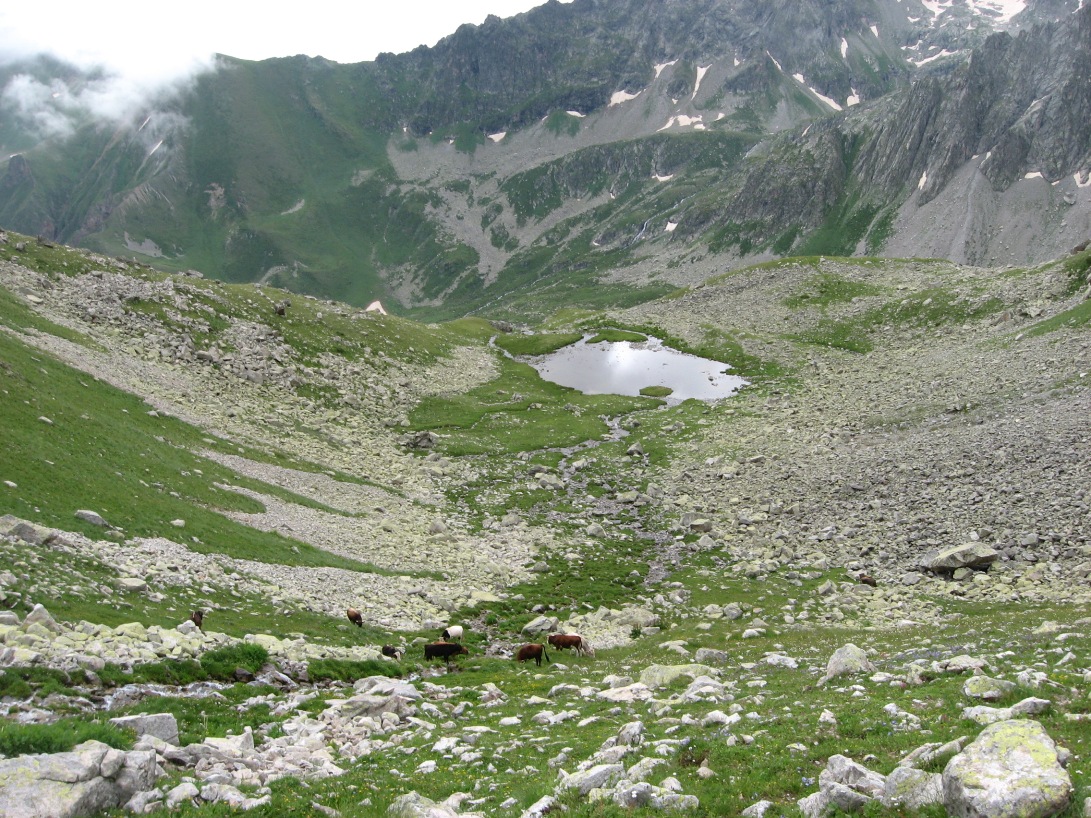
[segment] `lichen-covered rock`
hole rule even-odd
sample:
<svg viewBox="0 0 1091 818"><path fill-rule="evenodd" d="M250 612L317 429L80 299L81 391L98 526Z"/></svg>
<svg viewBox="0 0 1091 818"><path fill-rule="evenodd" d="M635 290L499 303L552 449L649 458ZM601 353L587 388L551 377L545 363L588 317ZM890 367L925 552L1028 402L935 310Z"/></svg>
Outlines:
<svg viewBox="0 0 1091 818"><path fill-rule="evenodd" d="M152 788L156 773L156 757L153 751L120 751L98 741L87 741L63 753L27 755L0 760L0 814L8 818L72 818L100 813L124 805L135 793Z"/></svg>
<svg viewBox="0 0 1091 818"><path fill-rule="evenodd" d="M996 701L1014 690L1016 686L1013 682L993 678L982 675L969 677L963 685L963 692L967 697L982 699L986 701Z"/></svg>
<svg viewBox="0 0 1091 818"><path fill-rule="evenodd" d="M930 773L913 767L898 766L887 776L881 799L882 803L889 807L901 807L906 809L917 810L924 806L942 802L943 798L942 776L937 773Z"/></svg>
<svg viewBox="0 0 1091 818"><path fill-rule="evenodd" d="M825 792L819 791L803 798L797 801L797 805L801 813L808 818L821 818L831 811L832 807Z"/></svg>
<svg viewBox="0 0 1091 818"><path fill-rule="evenodd" d="M853 644L849 643L836 650L828 661L825 675L820 679L819 683L823 684L833 678L844 675L851 675L861 673L874 673L876 669L867 656L864 650Z"/></svg>
<svg viewBox="0 0 1091 818"><path fill-rule="evenodd" d="M581 795L585 796L593 789L601 789L609 786L621 780L625 771L624 766L618 763L597 765L585 770L566 775L558 785L558 791L574 789Z"/></svg>
<svg viewBox="0 0 1091 818"><path fill-rule="evenodd" d="M950 815L960 818L1047 818L1067 808L1073 793L1072 780L1060 764L1056 745L1039 722L1028 720L1012 720L990 725L969 745L949 762L942 775L944 805Z"/></svg>
<svg viewBox="0 0 1091 818"><path fill-rule="evenodd" d="M843 784L835 782L829 782L822 785L821 792L825 795L829 805L844 813L855 813L864 810L874 799Z"/></svg>
<svg viewBox="0 0 1091 818"><path fill-rule="evenodd" d="M830 783L836 783L841 784L870 797L877 797L882 793L885 787L885 778L880 774L870 770L852 759L840 754L829 757L826 768L819 775L820 786Z"/></svg>
<svg viewBox="0 0 1091 818"><path fill-rule="evenodd" d="M25 618L22 625L24 631L33 625L38 625L45 628L52 633L58 634L63 632L63 628L55 620L46 608L40 604L36 604L31 611Z"/></svg>
<svg viewBox="0 0 1091 818"><path fill-rule="evenodd" d="M713 676L718 672L709 666L697 664L673 665L663 665L653 664L643 670L639 678L641 683L651 688L668 686L680 678L687 677L694 679L703 676Z"/></svg>

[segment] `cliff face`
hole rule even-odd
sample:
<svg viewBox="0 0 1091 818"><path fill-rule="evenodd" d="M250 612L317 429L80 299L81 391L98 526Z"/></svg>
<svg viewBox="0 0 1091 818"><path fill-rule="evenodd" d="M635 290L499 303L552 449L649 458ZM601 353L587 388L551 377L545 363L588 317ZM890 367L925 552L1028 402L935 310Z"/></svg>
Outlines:
<svg viewBox="0 0 1091 818"><path fill-rule="evenodd" d="M9 159L0 189L0 219L6 227L119 254L155 252L155 263L238 281L257 280L361 304L380 297L397 308L448 318L490 304L521 315L531 282L561 278L551 297L561 303L612 270L627 269L630 285L687 283L679 261L702 261L687 277L719 271L734 260L796 254L902 253L1016 264L1047 257L1091 231L1082 190L1091 164L1091 12L1068 0L1031 2L1011 20L986 3L954 2L939 13L912 0L773 0L577 0L459 29L435 46L352 66L299 57L250 63L225 59L188 91L160 100L135 122L107 128L84 120L67 141L42 143ZM3 126L6 142L27 144L29 131L15 134L16 117ZM1008 239L1015 223L1029 224L1022 247Z"/></svg>

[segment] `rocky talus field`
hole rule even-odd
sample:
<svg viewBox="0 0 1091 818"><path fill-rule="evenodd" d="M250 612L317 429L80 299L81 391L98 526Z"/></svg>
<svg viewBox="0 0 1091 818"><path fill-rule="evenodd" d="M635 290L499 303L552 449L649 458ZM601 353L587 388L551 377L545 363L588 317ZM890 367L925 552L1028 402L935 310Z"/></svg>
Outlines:
<svg viewBox="0 0 1091 818"><path fill-rule="evenodd" d="M14 818L137 814L311 816L765 816L1091 816L1091 332L1091 253L1076 254L1030 269L980 269L934 260L798 258L727 272L642 306L604 314L567 309L540 327L473 319L430 326L265 287L215 282L5 234L0 242L0 814ZM580 394L542 381L520 358L592 334L626 331L725 362L750 383L719 403ZM427 662L424 648L456 623L466 652ZM551 648L550 633L582 633L590 651ZM523 643L546 644L542 664L513 661Z"/></svg>

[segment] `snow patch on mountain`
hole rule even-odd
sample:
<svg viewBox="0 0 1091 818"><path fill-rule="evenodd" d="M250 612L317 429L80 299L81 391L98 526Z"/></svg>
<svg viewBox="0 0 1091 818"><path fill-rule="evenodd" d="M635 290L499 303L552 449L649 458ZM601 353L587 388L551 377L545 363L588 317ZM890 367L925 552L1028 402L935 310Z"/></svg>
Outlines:
<svg viewBox="0 0 1091 818"><path fill-rule="evenodd" d="M678 61L677 59L671 61L655 65L654 67L655 73L655 77L658 79L663 71L668 67L676 64Z"/></svg>
<svg viewBox="0 0 1091 818"><path fill-rule="evenodd" d="M707 66L698 66L695 87L691 99L695 98L698 92L704 77L707 72L711 67L711 64Z"/></svg>
<svg viewBox="0 0 1091 818"><path fill-rule="evenodd" d="M807 84L802 74L797 73L792 75L794 79L822 101L837 111L843 110L842 106L830 97L826 96Z"/></svg>

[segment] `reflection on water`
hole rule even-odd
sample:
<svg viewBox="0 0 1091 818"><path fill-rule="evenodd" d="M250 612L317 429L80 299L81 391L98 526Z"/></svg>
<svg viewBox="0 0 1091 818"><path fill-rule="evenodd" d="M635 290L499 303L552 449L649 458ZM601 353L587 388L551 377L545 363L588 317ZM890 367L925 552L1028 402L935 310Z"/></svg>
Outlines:
<svg viewBox="0 0 1091 818"><path fill-rule="evenodd" d="M672 404L686 399L715 400L732 396L747 382L739 376L727 374L730 367L723 363L679 352L664 346L659 339L651 338L643 342L607 342L588 344L586 337L580 341L550 354L525 359L546 380L590 394L613 394L637 396L642 388L653 386L666 386L674 391L667 399Z"/></svg>

